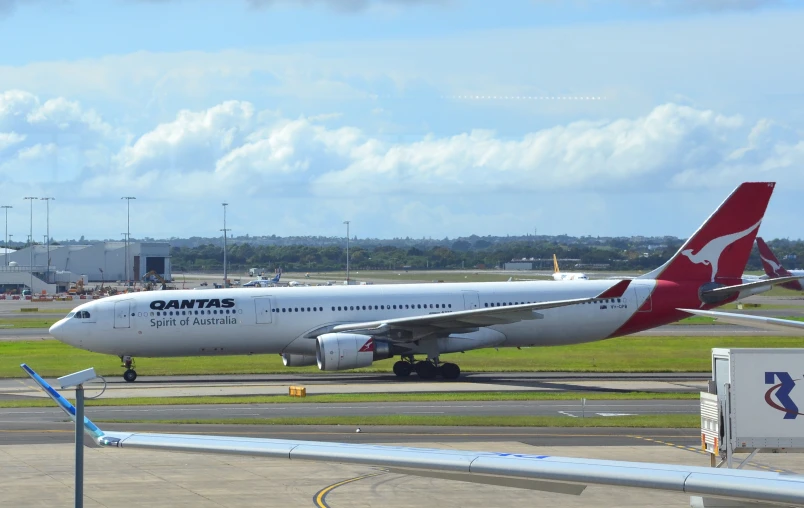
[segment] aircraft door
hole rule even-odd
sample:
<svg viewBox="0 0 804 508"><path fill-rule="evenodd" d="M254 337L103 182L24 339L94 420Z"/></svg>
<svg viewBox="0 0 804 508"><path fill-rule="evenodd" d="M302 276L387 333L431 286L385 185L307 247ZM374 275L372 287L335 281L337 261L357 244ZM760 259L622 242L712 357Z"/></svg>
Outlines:
<svg viewBox="0 0 804 508"><path fill-rule="evenodd" d="M480 308L479 293L475 291L463 291L464 306L465 310L470 310Z"/></svg>
<svg viewBox="0 0 804 508"><path fill-rule="evenodd" d="M115 315L114 316L114 329L121 329L130 328L130 314L131 300L125 300L120 302L116 302L114 306Z"/></svg>
<svg viewBox="0 0 804 508"><path fill-rule="evenodd" d="M639 306L636 312L648 312L652 311L652 298L651 294L652 290L652 286L640 285L634 285L635 305Z"/></svg>
<svg viewBox="0 0 804 508"><path fill-rule="evenodd" d="M254 299L256 315L256 324L270 324L272 321L272 310L271 297L260 297Z"/></svg>

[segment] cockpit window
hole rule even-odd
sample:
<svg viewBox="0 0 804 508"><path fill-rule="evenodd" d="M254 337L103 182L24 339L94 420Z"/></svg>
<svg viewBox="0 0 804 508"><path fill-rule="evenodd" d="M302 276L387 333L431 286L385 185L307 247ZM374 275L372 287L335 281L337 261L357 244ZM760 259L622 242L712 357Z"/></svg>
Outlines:
<svg viewBox="0 0 804 508"><path fill-rule="evenodd" d="M71 314L67 316L69 317L74 314L75 319L86 319L90 318L90 313L87 311L78 311L74 313L71 313Z"/></svg>
<svg viewBox="0 0 804 508"><path fill-rule="evenodd" d="M71 318L76 314L75 312L71 312L65 317L67 318Z"/></svg>

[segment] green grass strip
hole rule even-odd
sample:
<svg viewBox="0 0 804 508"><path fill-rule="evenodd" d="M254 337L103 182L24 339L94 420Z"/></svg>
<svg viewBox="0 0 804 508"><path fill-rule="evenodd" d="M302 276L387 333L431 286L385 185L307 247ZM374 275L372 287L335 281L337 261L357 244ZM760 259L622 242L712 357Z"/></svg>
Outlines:
<svg viewBox="0 0 804 508"><path fill-rule="evenodd" d="M558 392L528 391L526 392L462 392L333 394L310 395L302 398L282 395L170 397L104 398L86 401L87 406L137 406L227 404L314 403L410 402L475 401L533 401L574 400L579 401L583 398L590 400L690 400L699 398L699 393L679 392ZM44 399L0 400L0 408L45 407L52 407L54 402Z"/></svg>
<svg viewBox="0 0 804 508"><path fill-rule="evenodd" d="M0 329L19 329L42 328L48 328L61 318L38 318L34 317L30 318L26 317L19 317L21 318L0 319Z"/></svg>
<svg viewBox="0 0 804 508"><path fill-rule="evenodd" d="M586 418L559 416L450 416L408 415L307 417L253 418L188 419L150 420L146 422L139 420L97 420L98 423L188 424L255 425L339 425L362 426L450 426L519 427L604 427L647 428L700 428L700 416L695 414L687 415L672 415L645 415L606 417L595 416Z"/></svg>

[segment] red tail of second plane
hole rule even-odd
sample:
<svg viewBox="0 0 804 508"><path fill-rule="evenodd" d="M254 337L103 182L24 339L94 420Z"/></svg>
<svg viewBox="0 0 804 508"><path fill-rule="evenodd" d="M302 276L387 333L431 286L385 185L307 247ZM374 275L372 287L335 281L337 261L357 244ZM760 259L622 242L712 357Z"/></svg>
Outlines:
<svg viewBox="0 0 804 508"><path fill-rule="evenodd" d="M774 278L794 275L783 266L761 237L757 237L756 242L762 264L765 272L768 278ZM799 280L787 283L781 284L782 287L793 290L802 291L804 288Z"/></svg>

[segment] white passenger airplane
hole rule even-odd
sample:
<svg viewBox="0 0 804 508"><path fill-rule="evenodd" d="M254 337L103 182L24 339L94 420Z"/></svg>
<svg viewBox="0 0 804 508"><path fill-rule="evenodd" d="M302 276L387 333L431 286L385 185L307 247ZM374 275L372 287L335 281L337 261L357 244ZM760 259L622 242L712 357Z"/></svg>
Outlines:
<svg viewBox="0 0 804 508"><path fill-rule="evenodd" d="M281 273L277 273L272 279L258 279L247 282L241 287L273 287L279 283L281 275Z"/></svg>
<svg viewBox="0 0 804 508"><path fill-rule="evenodd" d="M589 278L586 274L578 272L560 272L560 270L556 255L554 253L553 257L554 263L554 272L552 276L554 280L558 281L575 280L588 280Z"/></svg>
<svg viewBox="0 0 804 508"><path fill-rule="evenodd" d="M377 466L388 472L439 479L526 489L579 496L588 484L651 489L691 495L690 505L705 508L710 506L751 507L780 505L791 506L804 506L804 476L773 472L699 467L693 466L562 457L548 455L483 452L330 442L286 440L205 435L165 434L134 432L105 432L84 416L83 423L84 431L101 447L242 455L267 458L344 463L367 466ZM27 365L21 364L22 369L75 421L76 408ZM508 505L501 499L500 506Z"/></svg>
<svg viewBox="0 0 804 508"><path fill-rule="evenodd" d="M51 327L50 333L61 341L86 350L117 355L124 363L126 381L137 379L132 357L152 357L281 353L286 366L316 365L325 372L369 366L374 361L400 356L393 371L402 378L415 370L419 377L454 379L461 375L458 365L438 362L441 354L482 348L563 345L602 340L664 325L688 317L679 308L709 309L764 290L789 279L761 280L744 284L741 277L775 184L771 183L745 183L739 186L666 264L631 281L589 280L561 282L538 281L522 282L346 286L283 288L235 288L194 291L149 292L119 295L83 304ZM427 358L416 362L413 355L422 355Z"/></svg>

